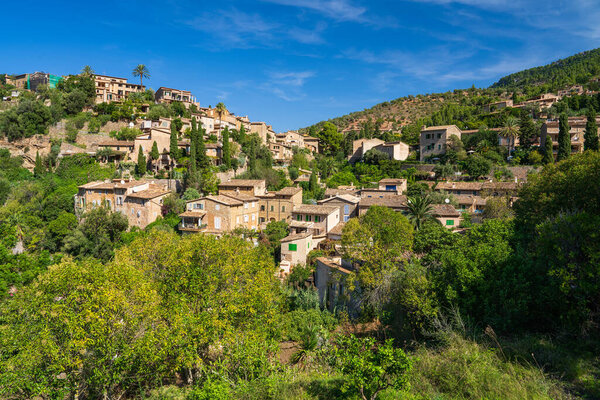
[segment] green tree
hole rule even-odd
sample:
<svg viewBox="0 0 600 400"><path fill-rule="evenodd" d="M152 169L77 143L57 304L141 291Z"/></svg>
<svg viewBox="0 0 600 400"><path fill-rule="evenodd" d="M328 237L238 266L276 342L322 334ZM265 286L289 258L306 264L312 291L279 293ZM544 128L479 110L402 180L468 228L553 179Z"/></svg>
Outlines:
<svg viewBox="0 0 600 400"><path fill-rule="evenodd" d="M567 116L564 112L559 119L559 123L558 146L557 161L561 161L571 156L571 142L570 129Z"/></svg>
<svg viewBox="0 0 600 400"><path fill-rule="evenodd" d="M143 78L147 78L148 79L150 78L150 74L148 68L143 64L139 64L133 69L132 74L135 77L139 77L140 79L140 85L143 91Z"/></svg>
<svg viewBox="0 0 600 400"><path fill-rule="evenodd" d="M340 369L344 375L343 389L356 391L363 400L376 400L381 391L390 388L398 390L404 390L409 388L408 374L412 367L412 363L402 349L394 348L392 339L386 340L383 344L377 345L373 337L359 338L352 335L348 337L341 337L336 347L336 356Z"/></svg>
<svg viewBox="0 0 600 400"><path fill-rule="evenodd" d="M420 196L415 196L411 197L407 200L408 218L411 222L416 230L420 230L425 223L429 221L437 221L433 215L433 202L432 198L428 195L422 195Z"/></svg>
<svg viewBox="0 0 600 400"><path fill-rule="evenodd" d="M174 124L171 124L170 143L170 157L173 163L177 163L176 162L180 157L180 151L178 145L178 133L176 128Z"/></svg>
<svg viewBox="0 0 600 400"><path fill-rule="evenodd" d="M40 177L44 172L45 169L43 165L41 157L38 150L38 152L36 152L36 154L34 170L34 174L36 177Z"/></svg>
<svg viewBox="0 0 600 400"><path fill-rule="evenodd" d="M229 130L226 126L222 134L222 152L223 164L229 169L231 166L231 151L229 139Z"/></svg>
<svg viewBox="0 0 600 400"><path fill-rule="evenodd" d="M152 147L150 154L151 159L155 161L160 157L160 155L156 141L154 141Z"/></svg>
<svg viewBox="0 0 600 400"><path fill-rule="evenodd" d="M524 148L528 149L538 135L538 133L534 122L529 113L524 110L521 112L521 116L519 126L519 134L520 146Z"/></svg>
<svg viewBox="0 0 600 400"><path fill-rule="evenodd" d="M83 75L92 76L94 73L94 71L91 66L87 65L86 65L82 68L81 73Z"/></svg>
<svg viewBox="0 0 600 400"><path fill-rule="evenodd" d="M226 111L226 107L223 102L219 102L215 107L215 109L217 112L219 116L219 136L221 136L222 124L222 116L225 111Z"/></svg>
<svg viewBox="0 0 600 400"><path fill-rule="evenodd" d="M584 137L584 150L592 150L599 151L599 146L598 127L596 121L596 113L593 107L589 107Z"/></svg>
<svg viewBox="0 0 600 400"><path fill-rule="evenodd" d="M136 167L136 174L140 176L144 176L146 173L146 169L147 165L146 161L146 157L144 156L142 147L140 144L138 155Z"/></svg>
<svg viewBox="0 0 600 400"><path fill-rule="evenodd" d="M210 166L210 161L206 153L206 148L204 139L205 131L200 122L198 129L196 133L196 143L197 141L196 152L197 164L199 168L206 168Z"/></svg>
<svg viewBox="0 0 600 400"><path fill-rule="evenodd" d="M550 164L554 162L553 147L552 140L550 136L551 135L546 135L543 152L543 158L542 160L543 164Z"/></svg>
<svg viewBox="0 0 600 400"><path fill-rule="evenodd" d="M337 153L340 149L341 144L343 139L343 134L339 133L336 126L330 122L326 122L323 126L322 130L316 136L320 139L320 143L323 147L323 150L326 155L333 155Z"/></svg>
<svg viewBox="0 0 600 400"><path fill-rule="evenodd" d="M505 120L503 126L501 130L502 135L508 138L509 142L509 146L508 151L509 155L511 154L511 150L514 150L515 146L515 140L519 135L519 122L515 116L509 115Z"/></svg>
<svg viewBox="0 0 600 400"><path fill-rule="evenodd" d="M492 165L491 161L484 157L477 154L475 154L468 157L464 164L465 171L473 178L476 179L482 176L489 174L491 170Z"/></svg>

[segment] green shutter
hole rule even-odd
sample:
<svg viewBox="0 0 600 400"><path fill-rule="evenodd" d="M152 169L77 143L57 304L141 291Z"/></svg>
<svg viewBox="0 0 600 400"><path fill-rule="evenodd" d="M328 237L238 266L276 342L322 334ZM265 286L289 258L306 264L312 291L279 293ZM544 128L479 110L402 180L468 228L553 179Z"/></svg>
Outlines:
<svg viewBox="0 0 600 400"><path fill-rule="evenodd" d="M454 224L454 220L446 220L446 225L449 226L453 226Z"/></svg>
<svg viewBox="0 0 600 400"><path fill-rule="evenodd" d="M297 219L298 221L302 221L302 216L301 215L297 215Z"/></svg>
<svg viewBox="0 0 600 400"><path fill-rule="evenodd" d="M297 251L297 244L293 244L291 242L288 246L288 250L291 251Z"/></svg>
<svg viewBox="0 0 600 400"><path fill-rule="evenodd" d="M315 216L315 222L320 222L320 216Z"/></svg>

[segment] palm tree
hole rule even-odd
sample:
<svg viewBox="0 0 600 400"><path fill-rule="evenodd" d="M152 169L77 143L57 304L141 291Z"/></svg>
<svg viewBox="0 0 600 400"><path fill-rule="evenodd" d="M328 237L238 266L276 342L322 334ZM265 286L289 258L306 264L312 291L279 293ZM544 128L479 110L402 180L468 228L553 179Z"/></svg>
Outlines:
<svg viewBox="0 0 600 400"><path fill-rule="evenodd" d="M132 74L135 77L140 77L140 84L142 91L143 89L143 78L150 78L150 74L148 68L143 64L139 64L133 69Z"/></svg>
<svg viewBox="0 0 600 400"><path fill-rule="evenodd" d="M219 115L219 137L221 136L222 122L222 115L225 110L226 110L226 106L221 102L219 102L216 106L215 108L216 110Z"/></svg>
<svg viewBox="0 0 600 400"><path fill-rule="evenodd" d="M423 226L425 222L430 221L438 221L433 215L433 201L429 195L423 195L421 196L414 196L409 198L407 203L408 213L408 217L411 222L417 231Z"/></svg>
<svg viewBox="0 0 600 400"><path fill-rule="evenodd" d="M502 135L509 139L509 156L511 152L511 148L514 149L515 138L518 137L519 131L519 122L517 118L513 116L508 116L505 121L503 126L501 130Z"/></svg>
<svg viewBox="0 0 600 400"><path fill-rule="evenodd" d="M91 76L94 74L94 71L91 66L87 65L86 65L82 68L81 73L82 75Z"/></svg>

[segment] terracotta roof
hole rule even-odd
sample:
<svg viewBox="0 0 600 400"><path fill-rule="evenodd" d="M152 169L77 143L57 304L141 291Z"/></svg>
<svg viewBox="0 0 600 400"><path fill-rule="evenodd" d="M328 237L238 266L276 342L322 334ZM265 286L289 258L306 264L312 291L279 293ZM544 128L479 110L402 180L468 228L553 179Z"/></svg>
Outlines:
<svg viewBox="0 0 600 400"><path fill-rule="evenodd" d="M207 213L204 211L186 211L178 215L181 217L196 217L201 218Z"/></svg>
<svg viewBox="0 0 600 400"><path fill-rule="evenodd" d="M328 203L329 202L337 199L339 200L340 199L347 202L355 204L359 202L360 198L356 196L354 196L350 194L340 194L324 199L318 201L318 204Z"/></svg>
<svg viewBox="0 0 600 400"><path fill-rule="evenodd" d="M453 195L459 204L466 204L470 205L474 204L479 205L485 205L486 203L486 199L480 196L468 195Z"/></svg>
<svg viewBox="0 0 600 400"><path fill-rule="evenodd" d="M297 193L302 191L302 188L296 187L285 187L280 190L274 193L278 194L276 195L291 196L297 194Z"/></svg>
<svg viewBox="0 0 600 400"><path fill-rule="evenodd" d="M225 193L227 194L222 194L222 196L226 196L235 200L243 201L244 202L252 201L256 201L260 200L257 197L242 193L230 194L232 193Z"/></svg>
<svg viewBox="0 0 600 400"><path fill-rule="evenodd" d="M238 206L243 205L243 202L223 195L210 195L203 197L206 199L221 203L226 205L233 206Z"/></svg>
<svg viewBox="0 0 600 400"><path fill-rule="evenodd" d="M340 222L328 232L328 235L341 235L344 227L345 226L345 222Z"/></svg>
<svg viewBox="0 0 600 400"><path fill-rule="evenodd" d="M439 130L443 130L448 129L452 127L459 128L455 125L444 125L442 126L435 126L425 127L425 128L421 130L421 132L426 131Z"/></svg>
<svg viewBox="0 0 600 400"><path fill-rule="evenodd" d="M402 207L406 206L407 197L402 195L395 195L397 196L392 196L381 198L377 197L367 198L361 198L359 203L359 207L382 206L393 208Z"/></svg>
<svg viewBox="0 0 600 400"><path fill-rule="evenodd" d="M483 182L468 182L459 181L455 182L441 182L436 185L435 190L481 190L483 186Z"/></svg>
<svg viewBox="0 0 600 400"><path fill-rule="evenodd" d="M302 221L292 220L289 226L293 228L311 228L314 226L314 222L306 221Z"/></svg>
<svg viewBox="0 0 600 400"><path fill-rule="evenodd" d="M306 141L317 141L320 139L313 137L309 136L305 136L304 139Z"/></svg>
<svg viewBox="0 0 600 400"><path fill-rule="evenodd" d="M402 179L386 178L388 179L383 179L379 181L379 184L383 184L387 183L394 184L402 184L408 181L406 179Z"/></svg>
<svg viewBox="0 0 600 400"><path fill-rule="evenodd" d="M335 259L324 257L319 257L315 259L322 264L332 269L334 269L346 274L350 274L353 272L343 267L339 263L334 260Z"/></svg>
<svg viewBox="0 0 600 400"><path fill-rule="evenodd" d="M220 183L219 186L228 187L253 186L264 185L266 180L239 179L232 179L232 180Z"/></svg>
<svg viewBox="0 0 600 400"><path fill-rule="evenodd" d="M312 233L310 233L306 232L306 233L293 234L289 235L281 240L282 244L283 242L287 242L304 239L310 236L312 236Z"/></svg>
<svg viewBox="0 0 600 400"><path fill-rule="evenodd" d="M300 205L294 206L293 213L313 214L320 215L328 215L340 209L334 206L316 205L304 205Z"/></svg>
<svg viewBox="0 0 600 400"><path fill-rule="evenodd" d="M84 184L79 186L79 188L86 189L98 189L105 190L119 188L128 188L142 185L148 183L145 181L125 181L124 179L122 184L120 180L118 181L111 181L107 182L103 181L95 181Z"/></svg>
<svg viewBox="0 0 600 400"><path fill-rule="evenodd" d="M128 198L153 199L154 198L162 196L171 193L170 191L162 190L164 189L150 188L152 189L143 190L138 192L132 193L127 195L127 199Z"/></svg>
<svg viewBox="0 0 600 400"><path fill-rule="evenodd" d="M482 186L482 189L492 189L513 190L517 190L520 185L514 182L484 182Z"/></svg>
<svg viewBox="0 0 600 400"><path fill-rule="evenodd" d="M215 149L222 148L222 145L219 143L214 143L208 142L210 143L205 143L205 148L208 149Z"/></svg>
<svg viewBox="0 0 600 400"><path fill-rule="evenodd" d="M437 204L433 206L432 214L435 216L460 217L460 214L452 205L448 204Z"/></svg>
<svg viewBox="0 0 600 400"><path fill-rule="evenodd" d="M325 191L324 195L330 197L338 195L345 194L355 195L360 189L357 188L349 189L331 188L327 188Z"/></svg>
<svg viewBox="0 0 600 400"><path fill-rule="evenodd" d="M135 142L133 141L128 141L114 140L112 141L106 141L98 143L98 146L128 146L133 147Z"/></svg>

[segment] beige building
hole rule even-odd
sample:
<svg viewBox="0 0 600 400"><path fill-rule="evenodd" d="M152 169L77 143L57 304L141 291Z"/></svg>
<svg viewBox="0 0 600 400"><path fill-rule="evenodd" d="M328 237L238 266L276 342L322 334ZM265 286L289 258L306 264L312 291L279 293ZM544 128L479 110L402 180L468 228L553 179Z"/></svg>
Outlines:
<svg viewBox="0 0 600 400"><path fill-rule="evenodd" d="M579 153L583 152L584 146L584 136L587 119L584 117L568 117L568 123L570 128L569 132L571 137L571 153ZM552 139L554 157L556 158L558 151L559 120L554 121L548 121L542 125L541 132L541 144L543 148L548 137ZM600 125L600 117L596 117L596 122Z"/></svg>
<svg viewBox="0 0 600 400"><path fill-rule="evenodd" d="M259 222L261 226L266 226L267 223L271 222L284 220L288 222L291 220L293 208L302 204L302 188L296 187L286 187L274 193L267 193L263 195L259 195Z"/></svg>
<svg viewBox="0 0 600 400"><path fill-rule="evenodd" d="M266 144L271 141L275 141L276 134L272 128L272 126L268 125L264 122L251 122L250 127L250 133L252 134L257 133L263 143Z"/></svg>
<svg viewBox="0 0 600 400"><path fill-rule="evenodd" d="M276 142L285 144L291 147L298 146L296 147L303 148L304 146L304 136L299 133L295 131L288 131L284 133L280 133L276 135Z"/></svg>
<svg viewBox="0 0 600 400"><path fill-rule="evenodd" d="M445 154L447 147L450 142L450 138L454 135L461 139L461 130L455 125L448 125L446 126L439 126L423 127L420 136L420 161L424 161L426 159L431 157Z"/></svg>
<svg viewBox="0 0 600 400"><path fill-rule="evenodd" d="M386 207L390 208L395 211L404 213L407 209L407 197L403 195L393 195L395 196L377 197L369 197L361 198L358 205L358 215L361 216L365 214L371 206L379 206Z"/></svg>
<svg viewBox="0 0 600 400"><path fill-rule="evenodd" d="M180 215L181 219L180 230L185 233L204 232L219 235L233 230L237 228L244 228L255 230L258 228L258 198L250 195L243 194L229 195L220 194L206 196L199 199L188 201L186 204L186 211Z"/></svg>
<svg viewBox="0 0 600 400"><path fill-rule="evenodd" d="M292 234L286 237L281 240L280 272L283 276L289 274L294 266L301 264L306 264L308 253L313 250L316 246L315 242L311 233L305 232L306 233Z"/></svg>
<svg viewBox="0 0 600 400"><path fill-rule="evenodd" d="M404 194L407 190L407 180L402 178L387 178L379 181L378 184L378 189L381 191L390 191L395 193L399 195Z"/></svg>
<svg viewBox="0 0 600 400"><path fill-rule="evenodd" d="M461 219L461 215L452 205L448 204L438 204L433 206L432 215L444 226L449 229L453 229L457 228L460 224Z"/></svg>
<svg viewBox="0 0 600 400"><path fill-rule="evenodd" d="M163 199L171 193L165 187L146 181L136 181L114 180L112 181L98 181L79 186L78 192L75 196L75 213L80 217L87 211L95 207L103 206L114 212L119 212L126 216L130 226L136 226L143 229L162 215Z"/></svg>
<svg viewBox="0 0 600 400"><path fill-rule="evenodd" d="M348 194L341 194L335 196L320 200L318 202L319 205L334 206L338 207L342 223L347 222L350 218L358 216L358 205L361 198Z"/></svg>
<svg viewBox="0 0 600 400"><path fill-rule="evenodd" d="M335 206L321 205L303 205L295 206L292 212L292 220L290 224L290 227L294 233L301 233L308 232L312 233L314 238L323 237L340 222L340 213L339 207Z"/></svg>
<svg viewBox="0 0 600 400"><path fill-rule="evenodd" d="M281 143L273 142L269 142L268 146L270 151L273 156L273 160L276 162L283 163L291 160L293 156L293 152L291 146Z"/></svg>
<svg viewBox="0 0 600 400"><path fill-rule="evenodd" d="M388 155L389 159L402 161L408 158L410 151L410 147L406 144L400 141L390 142L386 142L376 138L371 139L360 139L353 142L353 153L348 158L350 163L354 163L360 161L369 150L375 149Z"/></svg>
<svg viewBox="0 0 600 400"><path fill-rule="evenodd" d="M230 195L236 196L238 194L244 194L252 196L263 196L266 192L266 180L237 179L233 179L226 182L223 182L218 185L219 194Z"/></svg>
<svg viewBox="0 0 600 400"><path fill-rule="evenodd" d="M192 95L190 91L174 89L172 88L160 87L155 93L155 101L158 103L167 103L169 104L176 101L183 103L186 108L189 108L193 104L199 107L199 103L196 100Z"/></svg>
<svg viewBox="0 0 600 400"><path fill-rule="evenodd" d="M98 143L98 150L110 150L112 154L106 158L106 161L122 161L133 160L132 155L134 152L135 142L133 141L108 140Z"/></svg>
<svg viewBox="0 0 600 400"><path fill-rule="evenodd" d="M130 93L144 92L144 88L138 84L128 83L126 78L121 78L102 75L94 75L94 79L96 88L96 103L101 103L117 101L124 101Z"/></svg>
<svg viewBox="0 0 600 400"><path fill-rule="evenodd" d="M320 149L319 144L319 139L314 137L308 136L304 136L304 147L313 153L319 153Z"/></svg>

